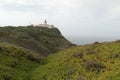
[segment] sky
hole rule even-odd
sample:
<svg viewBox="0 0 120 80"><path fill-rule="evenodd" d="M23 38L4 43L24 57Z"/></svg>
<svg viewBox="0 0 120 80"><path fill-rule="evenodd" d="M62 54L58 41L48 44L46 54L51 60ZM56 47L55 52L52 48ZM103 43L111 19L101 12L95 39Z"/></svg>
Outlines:
<svg viewBox="0 0 120 80"><path fill-rule="evenodd" d="M0 26L12 25L19 26L17 25L22 25L37 24L44 23L42 22L46 19L47 20L49 24L53 24L58 28L59 28L63 35L70 39L73 37L81 37L79 38L86 37L92 38L95 37L99 37L109 38L120 39L120 0L0 0Z"/></svg>

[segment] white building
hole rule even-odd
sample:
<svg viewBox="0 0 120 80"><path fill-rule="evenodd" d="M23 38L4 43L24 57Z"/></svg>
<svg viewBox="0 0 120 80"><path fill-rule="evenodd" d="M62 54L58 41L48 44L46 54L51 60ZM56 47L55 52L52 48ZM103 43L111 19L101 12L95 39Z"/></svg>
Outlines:
<svg viewBox="0 0 120 80"><path fill-rule="evenodd" d="M43 24L39 24L35 26L42 27L53 28L55 28L54 25L52 25L48 24L46 20L45 20Z"/></svg>

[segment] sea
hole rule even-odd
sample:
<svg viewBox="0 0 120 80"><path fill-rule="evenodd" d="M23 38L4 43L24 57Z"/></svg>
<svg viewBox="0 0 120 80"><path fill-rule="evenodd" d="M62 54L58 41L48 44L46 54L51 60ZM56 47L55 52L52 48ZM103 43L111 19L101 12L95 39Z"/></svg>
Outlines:
<svg viewBox="0 0 120 80"><path fill-rule="evenodd" d="M104 42L110 42L120 40L120 38L106 37L66 37L68 40L74 44L78 45L82 45L91 44L95 42L101 42L99 43Z"/></svg>

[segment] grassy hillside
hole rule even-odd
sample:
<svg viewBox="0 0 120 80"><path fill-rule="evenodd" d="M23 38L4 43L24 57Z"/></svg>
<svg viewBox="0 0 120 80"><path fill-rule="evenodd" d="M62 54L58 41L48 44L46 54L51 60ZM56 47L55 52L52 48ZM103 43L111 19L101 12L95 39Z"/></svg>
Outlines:
<svg viewBox="0 0 120 80"><path fill-rule="evenodd" d="M47 63L44 65L35 69L32 74L33 75L31 79L32 80L120 80L120 41L115 41L117 42L105 43L97 43L97 42L94 44L82 46L73 47L69 49L61 51L55 54L53 54L47 57Z"/></svg>
<svg viewBox="0 0 120 80"><path fill-rule="evenodd" d="M61 35L60 31L56 28L48 29L50 28L36 27L38 26L34 27L30 26L26 27L23 26L19 27L15 27L9 26L7 27L0 27L0 39L1 41L5 41L9 43L11 43L15 45L23 47L30 50L30 51L41 54L43 56L45 56L49 54L49 53L53 53L69 47L73 45Z"/></svg>
<svg viewBox="0 0 120 80"><path fill-rule="evenodd" d="M72 44L63 37L60 32L57 28L52 28L52 29L40 27L31 27L33 26L25 27L12 27L8 26L10 27L0 27L0 80L120 80L120 41L111 42L105 43L100 43L96 42L93 44L88 45L71 47L73 44ZM56 53L50 55L45 59L44 55L45 56L46 56L51 53ZM72 48L67 49L65 49L69 47L70 47Z"/></svg>
<svg viewBox="0 0 120 80"><path fill-rule="evenodd" d="M30 72L39 65L39 67L42 63L43 65L43 59L41 58L37 55L23 48L15 46L15 45L8 43L4 42L0 42L0 80L29 80L30 76Z"/></svg>

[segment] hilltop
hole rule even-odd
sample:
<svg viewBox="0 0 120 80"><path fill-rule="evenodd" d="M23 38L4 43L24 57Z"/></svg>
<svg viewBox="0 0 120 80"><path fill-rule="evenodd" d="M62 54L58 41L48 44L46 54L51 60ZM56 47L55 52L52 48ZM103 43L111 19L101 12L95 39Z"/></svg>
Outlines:
<svg viewBox="0 0 120 80"><path fill-rule="evenodd" d="M17 27L11 26L7 26L5 27L0 27L0 41L8 42L9 43L13 44L17 46L20 46L29 50L29 51L33 51L32 52L40 54L42 56L46 56L51 53L54 53L61 50L69 47L72 46L72 43L65 39L57 28L49 28L45 27L33 26L21 26Z"/></svg>
<svg viewBox="0 0 120 80"><path fill-rule="evenodd" d="M33 80L120 80L120 41L115 41L117 42L103 43L97 43L88 45L72 47L66 50L63 50L59 52L48 56L47 59L47 63L44 65L35 69L32 75L34 76L30 79Z"/></svg>
<svg viewBox="0 0 120 80"><path fill-rule="evenodd" d="M22 26L16 27L12 26L0 27L0 80L120 80L120 41L109 42L103 43L96 42L93 44L86 45L74 46L72 43L65 39L65 38L57 28L53 27L47 28L50 26L44 26L44 27L29 25L31 26Z"/></svg>
<svg viewBox="0 0 120 80"><path fill-rule="evenodd" d="M64 38L60 32L57 28L52 28L37 26L21 26L17 27L13 26L6 26L4 27L0 27L0 80L30 80L32 75L31 74L36 68L41 66L42 65L46 63L45 57L49 55L69 47L73 46L73 44Z"/></svg>

